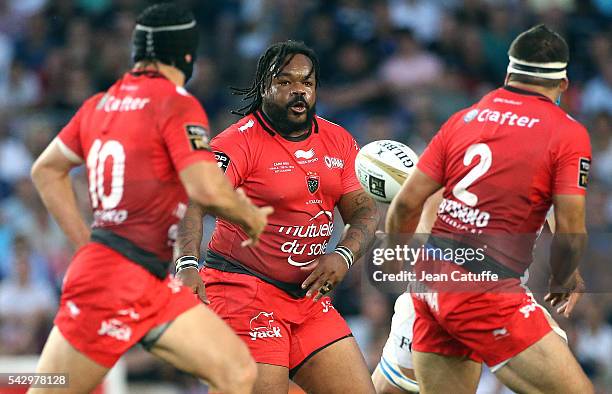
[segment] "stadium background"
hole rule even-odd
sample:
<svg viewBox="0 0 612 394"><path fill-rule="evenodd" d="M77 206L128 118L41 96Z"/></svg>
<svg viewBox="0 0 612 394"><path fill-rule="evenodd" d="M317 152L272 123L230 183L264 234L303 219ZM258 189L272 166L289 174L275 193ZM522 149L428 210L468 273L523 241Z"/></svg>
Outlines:
<svg viewBox="0 0 612 394"><path fill-rule="evenodd" d="M588 198L588 226L591 233L612 231L612 1L608 0L432 0L344 0L330 1L290 0L196 1L183 1L195 11L202 37L195 75L187 87L203 104L210 117L213 135L238 119L228 111L240 104L229 92L228 86L245 86L253 76L256 60L269 43L289 38L303 40L317 51L321 62L321 82L317 113L349 129L361 144L378 139L394 139L408 144L419 154L443 121L453 112L471 104L490 89L502 84L507 63L506 49L518 32L536 23L545 23L562 34L571 46L570 89L563 97L562 107L589 127L593 148L594 164ZM38 354L48 333L71 250L39 200L28 177L31 163L89 95L108 87L129 66L131 33L136 15L150 2L135 0L0 0L0 252L0 357ZM557 318L568 333L574 352L601 392L612 392L612 294L599 293L585 296L571 322ZM360 269L354 269L335 293L335 304L349 321L371 368L376 365L389 328L393 301L362 280ZM156 361L137 348L124 357L132 392L153 392L153 385L163 392L201 392L194 380ZM77 191L87 213L86 181L82 172L75 172ZM482 392L498 392L494 384L485 381ZM593 264L608 264L604 259Z"/></svg>

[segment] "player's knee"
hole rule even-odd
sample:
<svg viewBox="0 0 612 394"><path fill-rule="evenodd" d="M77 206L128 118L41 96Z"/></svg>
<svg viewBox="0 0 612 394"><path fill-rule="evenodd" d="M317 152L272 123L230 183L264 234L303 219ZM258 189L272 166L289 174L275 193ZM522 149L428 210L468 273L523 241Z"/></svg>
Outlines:
<svg viewBox="0 0 612 394"><path fill-rule="evenodd" d="M240 387L249 388L244 392L250 392L255 383L257 376L257 366L254 360L249 356L247 360L241 366L238 372L238 382Z"/></svg>
<svg viewBox="0 0 612 394"><path fill-rule="evenodd" d="M243 350L242 347L239 352L228 353L220 361L219 368L223 371L216 376L217 380L215 385L218 390L225 393L250 393L255 383L257 376L257 367L255 362L250 355L245 345Z"/></svg>
<svg viewBox="0 0 612 394"><path fill-rule="evenodd" d="M237 362L236 361L224 376L219 384L219 391L226 393L251 393L257 377L257 370L256 363L249 357L248 359Z"/></svg>
<svg viewBox="0 0 612 394"><path fill-rule="evenodd" d="M583 374L578 385L578 387L574 388L572 388L573 392L579 393L590 394L594 394L595 390L593 385L589 379Z"/></svg>

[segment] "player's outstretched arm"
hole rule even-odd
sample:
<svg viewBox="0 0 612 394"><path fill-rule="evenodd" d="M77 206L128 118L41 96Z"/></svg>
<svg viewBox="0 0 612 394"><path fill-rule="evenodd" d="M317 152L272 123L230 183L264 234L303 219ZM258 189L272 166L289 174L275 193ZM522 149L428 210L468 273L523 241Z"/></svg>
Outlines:
<svg viewBox="0 0 612 394"><path fill-rule="evenodd" d="M268 207L259 208L253 205L245 195L234 190L225 176L215 163L200 162L184 168L179 174L189 196L190 201L183 219L179 222L177 238L174 251L176 262L176 276L182 280L184 285L191 288L203 303L208 304L204 283L198 274L198 263L203 233L203 215L209 213L240 225L250 237L250 243L255 244L259 236L267 223L267 216L273 212L272 208Z"/></svg>
<svg viewBox="0 0 612 394"><path fill-rule="evenodd" d="M555 224L555 230L551 246L550 264L551 268L551 292L544 298L554 306L559 306L557 312L562 313L568 318L584 290L584 283L578 271L578 266L586 248L587 242L587 234L585 220L585 197L580 195L555 195L553 199Z"/></svg>
<svg viewBox="0 0 612 394"><path fill-rule="evenodd" d="M442 186L435 181L430 177L417 168L413 172L403 185L398 194L391 203L386 217L385 230L387 234L410 234L414 233L420 220L423 207L428 198L441 188Z"/></svg>
<svg viewBox="0 0 612 394"><path fill-rule="evenodd" d="M254 205L246 198L234 190L226 177L214 162L198 162L183 169L179 175L190 199L201 205L204 211L239 225L247 234L254 245L267 224L267 216L273 212L273 207L258 207Z"/></svg>
<svg viewBox="0 0 612 394"><path fill-rule="evenodd" d="M69 173L72 168L80 164L67 158L58 146L60 142L56 139L49 145L32 166L31 174L33 182L43 202L49 211L72 244L77 248L83 246L89 241L90 231L78 208Z"/></svg>
<svg viewBox="0 0 612 394"><path fill-rule="evenodd" d="M429 234L437 218L438 209L442 201L443 197L444 188L442 188L434 194L428 198L424 204L419 222L415 231L419 234Z"/></svg>

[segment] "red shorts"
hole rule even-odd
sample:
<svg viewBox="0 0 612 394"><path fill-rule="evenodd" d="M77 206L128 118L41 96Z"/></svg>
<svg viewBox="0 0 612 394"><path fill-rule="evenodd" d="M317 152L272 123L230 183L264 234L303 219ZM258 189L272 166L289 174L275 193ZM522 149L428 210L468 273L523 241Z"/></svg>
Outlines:
<svg viewBox="0 0 612 394"><path fill-rule="evenodd" d="M412 293L416 317L413 330L413 350L451 356L467 357L478 362L484 361L494 372L507 361L539 340L550 331L551 327L541 307L529 294L516 292L504 293Z"/></svg>
<svg viewBox="0 0 612 394"><path fill-rule="evenodd" d="M312 298L295 299L279 288L250 275L225 272L209 268L203 268L200 273L206 285L206 294L211 302L210 307L229 324L247 345L256 362L288 367L293 374L301 364L318 351L341 339L351 335L351 331L344 320L332 305L329 297L324 297L314 303Z"/></svg>
<svg viewBox="0 0 612 394"><path fill-rule="evenodd" d="M59 310L54 322L62 334L73 347L97 363L109 368L131 347L140 341L151 329L173 320L184 312L198 304L197 299L189 289L182 286L181 282L171 277L161 280L144 269L108 247L95 243L90 243L79 250L73 259L65 276Z"/></svg>

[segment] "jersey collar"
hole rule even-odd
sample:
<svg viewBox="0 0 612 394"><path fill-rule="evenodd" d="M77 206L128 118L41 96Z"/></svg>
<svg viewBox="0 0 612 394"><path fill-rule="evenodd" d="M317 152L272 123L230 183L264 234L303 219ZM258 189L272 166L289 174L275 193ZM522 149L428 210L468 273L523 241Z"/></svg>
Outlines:
<svg viewBox="0 0 612 394"><path fill-rule="evenodd" d="M546 96L539 93L523 89L508 85L504 85L503 89L517 94L533 96L540 98L552 103L552 101L547 97Z"/></svg>
<svg viewBox="0 0 612 394"><path fill-rule="evenodd" d="M289 141L293 142L297 142L306 140L313 132L317 134L319 129L317 120L315 115L310 128L308 132L300 136L296 137L284 136L274 130L271 122L267 116L260 110L256 110L253 114L256 119L265 131L272 136L274 136L277 134L282 138Z"/></svg>

